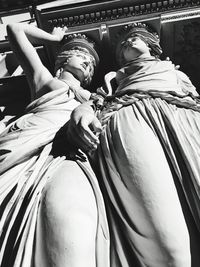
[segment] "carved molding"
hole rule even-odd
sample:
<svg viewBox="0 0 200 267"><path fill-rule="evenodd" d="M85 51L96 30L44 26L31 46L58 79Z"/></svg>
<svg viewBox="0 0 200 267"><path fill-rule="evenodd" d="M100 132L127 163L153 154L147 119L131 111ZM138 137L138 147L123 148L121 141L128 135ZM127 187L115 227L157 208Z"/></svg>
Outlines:
<svg viewBox="0 0 200 267"><path fill-rule="evenodd" d="M169 13L161 14L161 22L164 23L176 21L181 20L189 19L193 19L199 17L200 17L200 8L196 7L194 8L190 8L189 10L187 9L183 11L173 12Z"/></svg>
<svg viewBox="0 0 200 267"><path fill-rule="evenodd" d="M66 25L70 27L89 24L99 23L122 19L131 18L136 18L136 19L140 16L146 16L146 17L158 14L162 15L163 14L182 10L190 8L197 8L200 4L200 0L163 0L159 1L152 1L148 3L142 3L145 1L141 1L141 4L133 4L133 1L130 1L130 5L126 4L126 6L120 7L116 7L112 8L112 6L104 9L102 4L99 10L94 12L93 9L90 13L90 5L88 5L88 11L83 11L80 15L80 10L76 13L75 9L73 15L69 14L67 7L64 13L63 11L64 7L56 12L56 17L54 17L55 12L48 12L49 18L48 23L51 27L58 26L62 26ZM163 21L175 19L181 19L181 16L196 16L195 12L190 12L190 14L173 14L174 17L168 16L163 17ZM198 14L200 16L200 10ZM119 3L122 4L122 2Z"/></svg>

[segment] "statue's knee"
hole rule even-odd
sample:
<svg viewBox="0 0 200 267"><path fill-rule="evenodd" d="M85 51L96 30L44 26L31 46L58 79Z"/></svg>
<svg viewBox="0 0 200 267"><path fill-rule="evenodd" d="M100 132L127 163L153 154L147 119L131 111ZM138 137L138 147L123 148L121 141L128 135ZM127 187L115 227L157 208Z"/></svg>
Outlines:
<svg viewBox="0 0 200 267"><path fill-rule="evenodd" d="M97 215L96 204L93 200L92 203L84 202L85 194L82 196L76 192L73 193L74 187L72 186L71 190L64 190L63 186L59 186L52 183L47 185L44 190L40 205L40 211L39 215L41 223L40 226L38 223L39 233L42 231L42 237L41 242L44 246L44 250L47 255L48 261L54 263L55 261L59 263L59 266L95 266L95 247L97 223Z"/></svg>
<svg viewBox="0 0 200 267"><path fill-rule="evenodd" d="M94 224L95 226L97 219L97 208L94 193L86 177L83 177L82 182L78 181L76 183L76 176L72 182L67 176L62 179L58 179L54 178L54 180L50 181L45 187L41 201L41 211L43 215L43 219L48 221L48 224L55 223L66 228L66 225L69 225L68 229L73 226L75 227L79 227L80 222L86 226L86 228L88 224L88 227Z"/></svg>
<svg viewBox="0 0 200 267"><path fill-rule="evenodd" d="M189 236L187 232L186 231L181 233L181 236L178 232L176 237L173 233L173 237L169 235L169 236L164 238L164 240L163 241L161 237L161 243L160 245L163 257L162 258L162 264L158 264L157 266L162 266L166 267L170 266L177 267L190 267L191 265L190 245ZM151 266L155 266L157 265L153 265Z"/></svg>
<svg viewBox="0 0 200 267"><path fill-rule="evenodd" d="M77 257L84 257L89 253L94 254L96 234L97 228L97 211L95 202L91 206L91 202L83 202L81 197L75 196L66 197L60 201L59 203L55 197L56 192L49 190L45 190L44 196L41 205L43 214L42 219L45 226L45 231L48 236L49 243L54 246L54 244L62 244L61 247L64 245L70 253L71 257L75 258ZM61 249L59 245L59 251Z"/></svg>
<svg viewBox="0 0 200 267"><path fill-rule="evenodd" d="M189 235L186 233L182 233L181 237L178 240L178 241L175 240L169 243L167 247L168 259L170 260L171 264L170 266L174 266L178 267L181 266L186 267L190 267L191 265L190 243L189 239Z"/></svg>
<svg viewBox="0 0 200 267"><path fill-rule="evenodd" d="M138 249L141 249L141 254L144 260L145 264L151 267L191 267L190 243L189 234L186 227L181 227L177 229L165 226L167 227L162 230L158 229L152 234L148 236L146 240L148 245L149 249L145 249L146 246L142 247L139 245Z"/></svg>

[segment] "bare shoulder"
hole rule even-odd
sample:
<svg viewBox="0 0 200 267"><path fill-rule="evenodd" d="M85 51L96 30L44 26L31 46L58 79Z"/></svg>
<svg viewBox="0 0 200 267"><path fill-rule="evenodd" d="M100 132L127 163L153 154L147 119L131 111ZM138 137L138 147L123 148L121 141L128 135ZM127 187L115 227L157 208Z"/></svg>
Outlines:
<svg viewBox="0 0 200 267"><path fill-rule="evenodd" d="M41 86L40 91L39 89L36 93L36 98L37 98L43 95L52 91L58 90L59 89L65 87L67 91L69 88L69 86L67 84L60 80L55 77L51 77L53 78L47 80L46 83L43 84L43 86Z"/></svg>

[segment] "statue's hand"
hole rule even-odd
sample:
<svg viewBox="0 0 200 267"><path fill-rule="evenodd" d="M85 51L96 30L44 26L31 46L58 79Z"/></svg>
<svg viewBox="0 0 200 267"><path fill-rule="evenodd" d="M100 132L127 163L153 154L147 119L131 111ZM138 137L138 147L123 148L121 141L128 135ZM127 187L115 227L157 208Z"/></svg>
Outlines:
<svg viewBox="0 0 200 267"><path fill-rule="evenodd" d="M180 69L180 65L176 65L174 66L176 70L179 70ZM170 58L168 57L166 57L165 60L167 61L171 61L172 62Z"/></svg>
<svg viewBox="0 0 200 267"><path fill-rule="evenodd" d="M71 119L68 126L67 133L67 137L70 142L74 143L75 146L79 148L83 151L87 153L95 150L96 149L98 144L99 144L99 140L98 136L102 129L101 123L99 121L95 115L93 109L89 103L84 103L79 106L73 111L71 115Z"/></svg>
<svg viewBox="0 0 200 267"><path fill-rule="evenodd" d="M58 42L62 41L62 40L65 35L67 31L68 30L66 26L62 27L54 27L52 32L52 36L53 34L54 36Z"/></svg>

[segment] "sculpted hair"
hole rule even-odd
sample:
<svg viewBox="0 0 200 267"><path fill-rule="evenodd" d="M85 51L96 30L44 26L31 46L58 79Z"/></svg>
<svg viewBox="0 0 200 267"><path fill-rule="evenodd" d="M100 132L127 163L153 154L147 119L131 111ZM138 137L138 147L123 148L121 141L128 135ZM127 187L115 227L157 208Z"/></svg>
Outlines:
<svg viewBox="0 0 200 267"><path fill-rule="evenodd" d="M99 62L99 58L98 54L96 50L96 44L91 40L89 38L82 34L71 34L67 36L63 39L63 44L58 52L56 60L54 69L55 73L66 64L69 58L74 55L80 55L81 53L86 55L89 56L91 64L92 64L93 68L88 78L85 82L84 86L88 86L91 81L92 77L98 66Z"/></svg>

